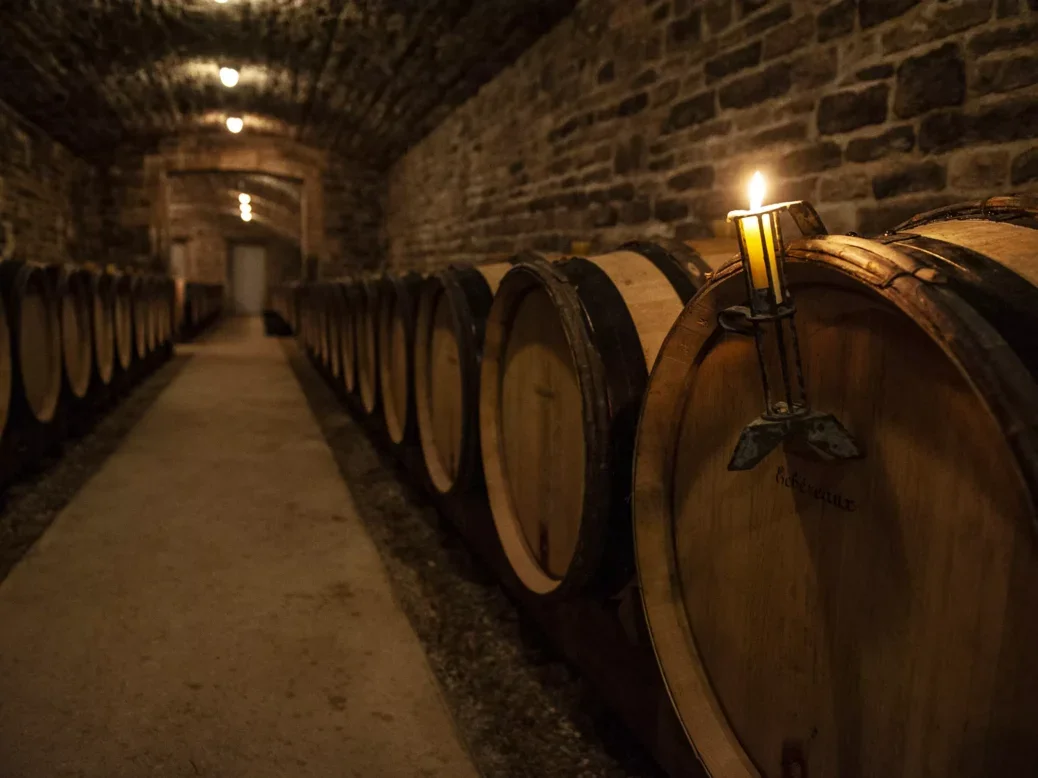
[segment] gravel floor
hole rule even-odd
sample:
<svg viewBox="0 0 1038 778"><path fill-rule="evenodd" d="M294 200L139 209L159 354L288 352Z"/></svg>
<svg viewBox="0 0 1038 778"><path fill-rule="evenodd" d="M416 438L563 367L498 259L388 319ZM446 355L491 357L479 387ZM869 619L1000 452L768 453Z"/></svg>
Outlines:
<svg viewBox="0 0 1038 778"><path fill-rule="evenodd" d="M93 476L126 435L147 411L158 396L174 379L191 357L178 354L136 386L102 417L98 419L90 431L78 438L70 438L63 443L61 456L52 456L40 463L34 472L24 474L8 487L0 499L0 582L32 546L83 485Z"/></svg>
<svg viewBox="0 0 1038 778"><path fill-rule="evenodd" d="M662 772L618 719L598 701L593 691L552 649L536 627L528 622L503 592L490 572L470 553L456 530L415 490L408 486L397 463L378 452L314 369L290 342L285 343L286 352L357 504L357 508L384 561L397 598L423 644L474 761L487 778L553 777L662 778Z"/></svg>

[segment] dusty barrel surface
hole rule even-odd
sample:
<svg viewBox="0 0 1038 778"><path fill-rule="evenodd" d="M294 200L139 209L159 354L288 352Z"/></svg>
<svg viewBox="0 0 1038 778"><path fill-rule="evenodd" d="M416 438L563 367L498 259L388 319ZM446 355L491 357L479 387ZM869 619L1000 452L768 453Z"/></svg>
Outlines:
<svg viewBox="0 0 1038 778"><path fill-rule="evenodd" d="M636 417L649 370L665 334L709 271L710 263L686 245L631 244L613 253L590 258L574 257L552 265L541 259L521 259L501 280L486 323L480 393L481 454L492 513L506 555L520 580L534 593L564 595L590 587L596 590L621 586L633 572L630 548L630 467Z"/></svg>
<svg viewBox="0 0 1038 778"><path fill-rule="evenodd" d="M352 286L348 307L352 318L356 348L356 362L357 384L363 410L369 414L374 414L379 400L379 390L378 313L380 301L380 279L376 278L361 279Z"/></svg>
<svg viewBox="0 0 1038 778"><path fill-rule="evenodd" d="M124 273L114 273L112 277L115 352L118 366L124 372L130 369L133 362L134 350L133 304L132 299L132 278Z"/></svg>
<svg viewBox="0 0 1038 778"><path fill-rule="evenodd" d="M352 287L352 282L348 281L333 282L334 293L338 302L340 337L339 341L340 359L342 370L341 381L347 393L354 394L357 390L357 356L355 323L350 306L353 298Z"/></svg>
<svg viewBox="0 0 1038 778"><path fill-rule="evenodd" d="M322 306L326 314L327 342L327 355L326 360L327 368L335 381L340 381L342 377L343 364L342 359L342 350L344 303L337 284L333 282L327 282L323 285Z"/></svg>
<svg viewBox="0 0 1038 778"><path fill-rule="evenodd" d="M686 309L664 343L649 384L638 433L633 501L638 573L654 647L678 715L709 773L718 776L784 775L795 762L806 775L980 776L1038 774L1038 675L1033 671L1038 634L1033 611L1038 592L1035 500L1038 493L1038 388L1034 355L1015 349L1002 332L1022 329L1038 308L1038 231L1027 209L987 213L1007 222L970 218L916 220L878 241L834 235L790 243L787 279L795 301L807 394L814 409L835 414L865 449L863 459L825 463L781 444L751 471L726 469L741 430L762 411L762 387L753 339L718 327L719 313L746 302L745 279L738 265L721 270ZM982 308L1001 299L1002 322L990 321ZM1026 299L1031 302L1021 319L1011 311Z"/></svg>
<svg viewBox="0 0 1038 778"><path fill-rule="evenodd" d="M17 261L0 262L0 278L9 325L13 373L12 399L14 408L24 414L27 421L47 425L54 420L58 410L62 384L62 346L59 308L53 285L44 266L39 264Z"/></svg>
<svg viewBox="0 0 1038 778"><path fill-rule="evenodd" d="M152 337L152 318L150 300L150 292L146 278L139 275L132 275L130 283L133 332L134 353L137 360L143 360L149 355L153 347Z"/></svg>
<svg viewBox="0 0 1038 778"><path fill-rule="evenodd" d="M414 404L413 359L417 295L423 278L415 272L387 278L381 283L378 325L379 380L382 388L382 403L383 417L390 440L398 445L413 435L415 425Z"/></svg>
<svg viewBox="0 0 1038 778"><path fill-rule="evenodd" d="M58 307L60 325L62 362L64 383L71 396L78 400L86 397L93 371L93 356L91 323L92 309L92 292L89 272L72 266L64 265L53 265L48 268Z"/></svg>
<svg viewBox="0 0 1038 778"><path fill-rule="evenodd" d="M115 347L114 276L98 271L88 271L89 296L90 300L90 328L92 363L94 379L102 386L110 385L115 365Z"/></svg>
<svg viewBox="0 0 1038 778"><path fill-rule="evenodd" d="M317 328L316 337L316 345L317 357L321 365L326 369L330 371L332 367L332 355L334 334L330 315L327 283L322 282L315 285L315 324Z"/></svg>
<svg viewBox="0 0 1038 778"><path fill-rule="evenodd" d="M417 421L425 466L433 487L442 494L460 492L472 486L481 476L479 440L479 375L486 319L501 279L513 265L511 261L473 266L452 266L430 276L420 290L415 325L414 365L414 386Z"/></svg>

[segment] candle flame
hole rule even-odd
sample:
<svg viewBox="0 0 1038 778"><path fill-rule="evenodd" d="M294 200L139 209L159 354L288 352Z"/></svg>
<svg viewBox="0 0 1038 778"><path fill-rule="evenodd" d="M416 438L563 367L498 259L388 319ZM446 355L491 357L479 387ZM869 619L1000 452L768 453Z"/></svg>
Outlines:
<svg viewBox="0 0 1038 778"><path fill-rule="evenodd" d="M750 210L756 210L761 208L764 202L765 190L765 181L763 175L757 170L752 177L749 186Z"/></svg>

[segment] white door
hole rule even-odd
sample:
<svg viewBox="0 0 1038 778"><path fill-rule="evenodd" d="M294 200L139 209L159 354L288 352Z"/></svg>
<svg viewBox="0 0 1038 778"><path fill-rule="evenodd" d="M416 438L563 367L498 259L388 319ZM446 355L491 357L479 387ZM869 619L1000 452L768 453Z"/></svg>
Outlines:
<svg viewBox="0 0 1038 778"><path fill-rule="evenodd" d="M233 249L232 281L235 312L240 315L259 315L262 311L265 297L267 276L266 265L266 250L264 246L248 245L236 245Z"/></svg>

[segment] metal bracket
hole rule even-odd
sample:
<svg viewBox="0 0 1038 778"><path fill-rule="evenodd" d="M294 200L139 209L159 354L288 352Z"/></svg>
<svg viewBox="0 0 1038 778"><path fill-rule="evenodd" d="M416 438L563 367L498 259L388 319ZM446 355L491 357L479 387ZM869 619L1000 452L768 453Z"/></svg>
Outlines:
<svg viewBox="0 0 1038 778"><path fill-rule="evenodd" d="M782 442L787 440L798 445L799 452L823 461L849 460L864 457L863 451L855 439L832 414L812 411L781 419L757 418L743 429L728 466L729 471L751 470Z"/></svg>

